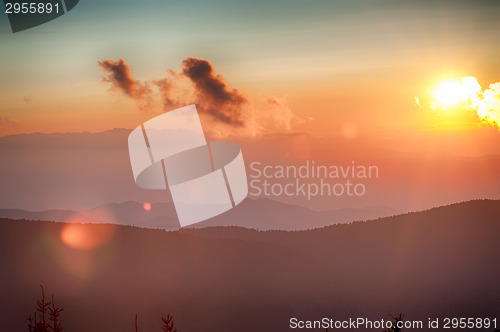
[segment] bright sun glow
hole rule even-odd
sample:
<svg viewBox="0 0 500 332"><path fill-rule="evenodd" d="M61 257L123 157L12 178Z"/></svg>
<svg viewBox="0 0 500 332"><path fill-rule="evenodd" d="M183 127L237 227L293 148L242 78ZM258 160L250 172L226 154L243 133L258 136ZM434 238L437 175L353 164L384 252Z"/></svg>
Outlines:
<svg viewBox="0 0 500 332"><path fill-rule="evenodd" d="M500 130L500 82L490 84L489 88L483 91L478 81L475 77L462 77L461 80L453 80L445 81L438 85L432 93L432 102L429 106L434 110L447 110L452 107L454 110L463 109L476 113L480 120L485 123L498 127ZM423 107L419 97L415 97L415 104L419 107Z"/></svg>
<svg viewBox="0 0 500 332"><path fill-rule="evenodd" d="M477 103L478 95L481 91L481 87L478 83L476 78L472 77L463 77L460 81L456 80L443 82L438 86L434 92L434 95L436 102L433 106L440 106L444 108L455 106L460 103L467 103L471 104Z"/></svg>
<svg viewBox="0 0 500 332"><path fill-rule="evenodd" d="M435 96L438 102L443 106L452 106L456 104L462 100L462 84L457 81L448 81L440 84L436 89Z"/></svg>

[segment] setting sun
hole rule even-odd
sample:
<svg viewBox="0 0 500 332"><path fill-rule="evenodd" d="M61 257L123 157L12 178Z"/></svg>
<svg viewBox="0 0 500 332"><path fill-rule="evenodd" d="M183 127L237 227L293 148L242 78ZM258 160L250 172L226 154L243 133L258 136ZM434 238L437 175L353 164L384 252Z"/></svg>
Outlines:
<svg viewBox="0 0 500 332"><path fill-rule="evenodd" d="M435 96L439 104L443 106L452 106L456 104L462 100L463 90L461 82L457 81L448 81L440 84L437 88L435 92Z"/></svg>
<svg viewBox="0 0 500 332"><path fill-rule="evenodd" d="M481 88L476 78L474 77L464 77L460 80L453 80L445 81L438 85L433 94L436 102L432 105L434 109L437 106L444 108L456 106L460 103L468 103L473 105L477 103L478 96L481 92Z"/></svg>

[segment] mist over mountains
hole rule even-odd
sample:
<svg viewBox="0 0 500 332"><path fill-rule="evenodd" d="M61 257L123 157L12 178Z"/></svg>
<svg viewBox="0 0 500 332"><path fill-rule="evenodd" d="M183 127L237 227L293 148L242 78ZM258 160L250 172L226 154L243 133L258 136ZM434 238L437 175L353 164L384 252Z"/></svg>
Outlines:
<svg viewBox="0 0 500 332"><path fill-rule="evenodd" d="M395 145L396 140L370 140L363 138L348 140L337 137L319 140L305 134L284 135L269 135L253 139L229 138L241 146L249 177L256 174L248 167L251 162L258 162L262 165L304 165L308 160L315 161L316 165L373 165L379 168L379 178L362 181L366 188L366 194L360 197L336 196L315 197L309 200L303 197L289 197L285 195L265 197L288 204L306 207L317 211L336 210L347 208L363 209L372 206L387 206L400 211L413 211L478 198L498 198L498 189L500 185L500 154L464 156L450 154L442 145L439 151L436 146L447 144L451 138L444 137L440 140L434 137L432 143L425 144L425 151L416 151L414 146L399 147ZM0 187L4 189L0 193L0 208L39 211L58 209L80 211L107 204L132 201L139 202L171 202L169 195L166 191L141 189L134 183L128 154L127 139L130 129L115 129L98 133L25 134L0 137Z"/></svg>
<svg viewBox="0 0 500 332"><path fill-rule="evenodd" d="M238 207L218 216L189 227L194 228L220 226L236 226L261 230L301 230L317 228L339 223L345 223L378 218L397 214L401 212L386 206L375 206L362 209L342 209L327 211L315 211L302 207L282 203L268 199L252 199L247 198ZM108 204L94 208L80 211L62 210L49 210L36 212L17 209L0 209L0 218L36 220L48 220L60 222L99 223L106 223L172 230L180 228L173 203L152 203L150 211L146 211L141 203L131 201L119 204Z"/></svg>

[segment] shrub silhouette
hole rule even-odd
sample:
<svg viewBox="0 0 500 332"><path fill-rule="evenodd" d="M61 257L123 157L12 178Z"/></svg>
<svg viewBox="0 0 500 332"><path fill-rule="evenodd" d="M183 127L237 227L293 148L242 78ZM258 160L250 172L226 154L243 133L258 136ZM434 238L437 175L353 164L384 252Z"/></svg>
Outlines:
<svg viewBox="0 0 500 332"><path fill-rule="evenodd" d="M28 317L28 328L29 332L61 332L63 329L61 322L59 320L60 315L64 308L55 306L54 295L51 296L51 301L46 301L44 288L41 284L40 286L42 294L41 299L36 299L36 309L33 314L34 315ZM167 317L161 317L163 324L162 328L163 332L178 332L174 327L173 317L167 313ZM136 312L135 317L135 331L138 332L138 315Z"/></svg>
<svg viewBox="0 0 500 332"><path fill-rule="evenodd" d="M162 328L164 332L177 332L177 329L174 329L174 326L173 317L167 314L167 318L164 318L162 315L163 326Z"/></svg>
<svg viewBox="0 0 500 332"><path fill-rule="evenodd" d="M396 325L400 322L404 320L403 319L405 315L403 314L398 314L400 315L395 317L391 315L388 315L393 318L392 327L391 329L385 330L383 331L386 332L399 332L402 330Z"/></svg>
<svg viewBox="0 0 500 332"><path fill-rule="evenodd" d="M42 298L36 300L36 309L33 315L28 318L28 328L30 332L59 332L63 330L62 326L59 320L60 313L63 311L63 308L56 307L54 300L54 295L52 295L51 301L46 302L45 296L44 289L42 285L40 285L42 293ZM39 314L37 318L37 313Z"/></svg>
<svg viewBox="0 0 500 332"><path fill-rule="evenodd" d="M171 315L167 314L167 318L164 318L162 315L162 319L161 317L163 323L162 330L165 332L177 332L177 329L174 329L174 325L173 318ZM138 316L136 312L135 319L135 331L138 332Z"/></svg>

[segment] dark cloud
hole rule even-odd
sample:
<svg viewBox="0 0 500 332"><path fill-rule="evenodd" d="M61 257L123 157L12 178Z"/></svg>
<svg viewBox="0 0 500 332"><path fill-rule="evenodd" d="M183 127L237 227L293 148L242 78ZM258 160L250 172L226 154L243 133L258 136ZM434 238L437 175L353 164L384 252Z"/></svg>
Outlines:
<svg viewBox="0 0 500 332"><path fill-rule="evenodd" d="M245 125L244 116L244 107L250 102L236 89L231 89L222 75L217 75L213 65L207 60L192 57L188 57L183 61L180 73L172 69L167 69L167 73L169 77L153 81L153 84L159 89L164 108L168 110L194 103L197 104L199 112L207 115L214 121L237 127L241 127Z"/></svg>
<svg viewBox="0 0 500 332"><path fill-rule="evenodd" d="M284 100L272 96L261 102L253 102L247 96L237 89L231 88L222 75L218 74L210 61L193 57L187 57L182 63L180 71L172 69L166 69L167 77L159 79L150 80L149 84L158 89L163 105L164 110L167 111L191 104L196 104L201 116L210 123L211 131L237 132L242 135L254 135L267 129L278 130L282 129L289 130L292 117L291 113ZM105 60L99 62L100 67L108 74L104 80L113 84L118 90L139 101L148 100L147 109L151 108L149 103L152 92L147 84L142 84L132 76L132 69L121 57L119 61Z"/></svg>
<svg viewBox="0 0 500 332"><path fill-rule="evenodd" d="M141 102L147 102L150 96L151 91L148 86L135 79L132 74L132 68L120 57L118 61L108 60L99 61L98 63L104 72L109 75L103 77L103 80L113 84L113 86L130 97Z"/></svg>
<svg viewBox="0 0 500 332"><path fill-rule="evenodd" d="M228 103L239 104L246 102L246 99L240 94L238 90L229 88L222 75L217 75L213 66L208 60L200 59L192 57L188 57L183 62L182 71L193 83L197 91L205 97L208 97L217 103L222 104Z"/></svg>

